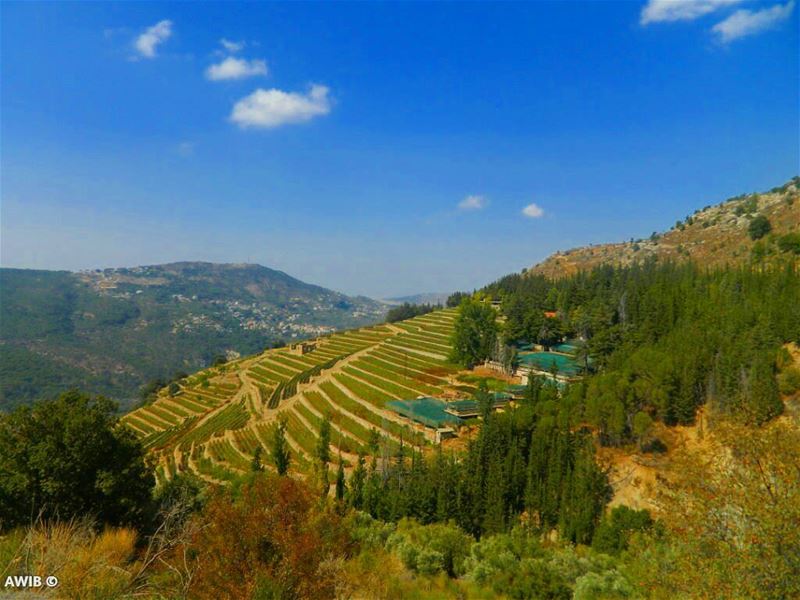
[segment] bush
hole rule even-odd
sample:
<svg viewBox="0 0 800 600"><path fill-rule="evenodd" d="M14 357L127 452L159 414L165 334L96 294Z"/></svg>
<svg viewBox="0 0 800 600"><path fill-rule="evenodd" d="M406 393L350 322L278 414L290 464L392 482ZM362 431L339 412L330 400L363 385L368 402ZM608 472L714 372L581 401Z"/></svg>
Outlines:
<svg viewBox="0 0 800 600"><path fill-rule="evenodd" d="M800 370L796 367L789 367L778 375L778 383L780 392L785 395L791 395L800 390Z"/></svg>
<svg viewBox="0 0 800 600"><path fill-rule="evenodd" d="M0 528L26 523L33 517L69 519L75 517L91 516L103 524L143 524L149 516L154 476L146 464L142 446L128 427L118 427L115 403L102 397L91 398L76 391L61 394L58 399L38 402L31 407L21 407L9 414L0 414Z"/></svg>
<svg viewBox="0 0 800 600"><path fill-rule="evenodd" d="M320 504L318 494L310 487L291 478L256 473L250 482L239 490L226 490L211 500L197 517L194 537L174 550L177 563L184 554L193 558L194 575L187 596L199 600L225 598L334 598L337 581L337 567L354 548L347 524L339 514Z"/></svg>
<svg viewBox="0 0 800 600"><path fill-rule="evenodd" d="M790 233L778 238L777 243L779 249L783 252L790 252L796 254L800 254L800 233Z"/></svg>
<svg viewBox="0 0 800 600"><path fill-rule="evenodd" d="M66 522L39 522L26 531L16 530L10 535L0 537L0 558L10 560L0 563L4 578L10 575L57 574L59 580L58 597L91 600L127 597L141 562L135 562L137 534L132 528L106 528L100 533L90 519L79 519Z"/></svg>
<svg viewBox="0 0 800 600"><path fill-rule="evenodd" d="M398 523L396 531L387 539L386 548L396 552L408 569L430 576L441 571L452 577L460 575L463 571L463 564L473 540L470 536L454 525L444 524L421 525L412 520L404 519Z"/></svg>
<svg viewBox="0 0 800 600"><path fill-rule="evenodd" d="M751 239L756 240L760 239L767 235L772 229L770 221L764 215L757 215L750 223L748 227L748 232Z"/></svg>
<svg viewBox="0 0 800 600"><path fill-rule="evenodd" d="M592 542L592 548L599 552L613 555L617 555L627 548L631 535L636 532L646 531L652 528L653 521L648 511L644 510L633 510L626 506L618 506L605 516L595 532Z"/></svg>
<svg viewBox="0 0 800 600"><path fill-rule="evenodd" d="M629 581L621 574L616 570L611 570L600 573L590 572L577 579L574 588L573 600L595 600L601 598L605 600L630 598L634 596L634 590Z"/></svg>

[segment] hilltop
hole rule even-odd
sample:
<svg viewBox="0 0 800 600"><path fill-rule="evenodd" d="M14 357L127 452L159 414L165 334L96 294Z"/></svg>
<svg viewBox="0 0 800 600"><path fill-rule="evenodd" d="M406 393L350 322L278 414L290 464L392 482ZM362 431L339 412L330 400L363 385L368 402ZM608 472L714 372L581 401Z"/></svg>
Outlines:
<svg viewBox="0 0 800 600"><path fill-rule="evenodd" d="M689 260L711 267L762 258L767 255L785 252L779 243L783 235L800 232L800 177L795 177L784 185L763 193L744 194L697 210L691 215L676 222L675 226L665 233L653 233L649 238L581 247L555 253L531 268L527 272L557 278L588 270L602 264L628 265L648 259L680 261ZM762 238L753 240L749 232L750 225L757 216L766 217L771 225L771 232ZM800 240L793 252L800 254Z"/></svg>
<svg viewBox="0 0 800 600"><path fill-rule="evenodd" d="M155 379L170 380L176 372L192 372L207 366L219 355L231 358L260 351L266 347L382 320L386 305L366 298L349 296L303 282L277 270L250 264L216 264L200 262L183 262L170 264L76 272L11 269L0 269L0 376L0 409L75 387L111 396L129 408L144 384Z"/></svg>

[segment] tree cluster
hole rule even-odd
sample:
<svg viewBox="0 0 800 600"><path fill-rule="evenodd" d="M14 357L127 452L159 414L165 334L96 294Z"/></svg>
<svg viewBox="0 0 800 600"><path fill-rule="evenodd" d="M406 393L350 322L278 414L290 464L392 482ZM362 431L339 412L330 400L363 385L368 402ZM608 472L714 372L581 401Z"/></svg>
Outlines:
<svg viewBox="0 0 800 600"><path fill-rule="evenodd" d="M578 359L595 372L566 393L575 398L580 413L575 417L597 429L605 443L616 444L631 441L644 435L646 420L640 413L670 424L691 424L698 407L708 401L722 413L740 416L750 422L762 423L783 411L776 378L778 350L782 344L800 339L800 272L790 264L769 269L743 267L707 272L692 264L677 265L649 263L625 268L603 267L556 281L539 276L510 275L487 287L484 293L501 299L505 321L501 334L507 341L531 340L543 342L556 336L579 337ZM544 316L545 311L557 313L556 320Z"/></svg>
<svg viewBox="0 0 800 600"><path fill-rule="evenodd" d="M414 448L402 447L397 454L379 462L375 457L368 468L363 457L357 464L345 495L346 501L355 508L367 511L374 517L387 521L411 517L423 523L454 522L467 532L479 536L508 530L522 518L534 528L546 531L557 529L564 539L588 544L608 498L609 488L605 473L596 466L593 442L589 435L570 429L568 415L560 405L556 388L533 378L521 407L506 413L491 413L489 395L480 391L477 398L483 409L483 423L476 437L470 441L466 452L456 455L439 451L433 458L426 458Z"/></svg>
<svg viewBox="0 0 800 600"><path fill-rule="evenodd" d="M398 306L392 308L387 312L385 320L388 323L393 323L429 313L441 306L431 305L433 304L414 304L406 302Z"/></svg>

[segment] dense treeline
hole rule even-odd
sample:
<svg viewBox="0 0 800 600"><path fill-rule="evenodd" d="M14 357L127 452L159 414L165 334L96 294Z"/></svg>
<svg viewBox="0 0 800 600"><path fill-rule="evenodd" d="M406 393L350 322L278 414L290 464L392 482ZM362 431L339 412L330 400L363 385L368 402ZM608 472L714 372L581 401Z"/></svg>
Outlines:
<svg viewBox="0 0 800 600"><path fill-rule="evenodd" d="M446 454L440 450L432 459L424 458L418 451L402 451L380 466L375 458L367 469L363 460L357 466L349 484L346 499L354 508L363 509L380 520L394 521L404 517L412 517L423 523L454 522L466 531L476 536L501 532L510 528L524 512L530 525L543 531L558 529L562 538L588 544L608 498L609 487L606 476L595 463L593 442L589 436L569 429L568 404L559 403L557 388L532 379L520 408L504 413L491 413L489 395L479 391L478 400L483 407L483 424L462 455Z"/></svg>
<svg viewBox="0 0 800 600"><path fill-rule="evenodd" d="M388 323L392 323L403 320L426 314L431 312L440 306L429 304L414 304L406 302L398 306L392 308L387 312L385 320Z"/></svg>
<svg viewBox="0 0 800 600"><path fill-rule="evenodd" d="M502 311L506 318L502 334L508 342L530 340L547 344L561 337L581 338L578 355L595 373L569 393L580 397L581 414L574 416L596 427L605 442L618 443L632 438L635 416L641 412L670 424L692 423L697 407L709 400L722 413L743 415L748 421L762 423L783 411L776 380L781 344L800 339L800 275L792 265L772 269L730 268L708 273L691 264L678 265L648 263L625 268L603 267L556 281L533 275L510 275L488 286L483 293L502 300ZM556 313L556 319L545 316L545 311Z"/></svg>
<svg viewBox="0 0 800 600"><path fill-rule="evenodd" d="M60 598L244 598L435 598L598 599L704 597L795 598L800 590L800 530L795 526L800 516L800 441L796 428L781 420L763 428L718 423L702 454L679 455L661 496L662 508L656 521L647 512L618 507L600 516L609 489L604 475L595 465L590 437L568 424L581 408L576 388L559 397L554 387L534 378L518 410L491 415L485 392L479 394L485 421L464 453L423 458L416 451L387 457L374 442L370 468L361 461L347 484L337 475L335 495L295 478L266 473L258 460L228 488L215 489L190 475L177 475L149 495L153 481L137 443L118 427L109 402L72 393L54 401L0 416L1 516L18 504L28 515L0 521L0 568L8 576L58 572ZM325 441L318 446L318 460L325 467L331 457ZM58 450L62 459L43 469ZM708 462L711 454L729 459ZM278 426L275 441L284 435Z"/></svg>

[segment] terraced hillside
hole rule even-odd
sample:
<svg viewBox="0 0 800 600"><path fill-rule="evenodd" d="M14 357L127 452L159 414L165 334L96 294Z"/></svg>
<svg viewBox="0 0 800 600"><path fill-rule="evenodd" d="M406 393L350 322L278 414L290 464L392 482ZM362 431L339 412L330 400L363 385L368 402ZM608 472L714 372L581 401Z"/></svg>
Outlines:
<svg viewBox="0 0 800 600"><path fill-rule="evenodd" d="M157 459L157 477L166 479L181 471L192 471L209 481L222 482L248 470L259 446L263 463L270 469L269 439L280 418L287 424L287 440L291 449L293 471L304 472L310 470L322 421L328 415L331 425L331 456L341 456L347 468L353 466L359 452L392 452L401 443L425 444L421 430L384 407L387 401L425 396L456 397L469 390L455 378L458 369L446 361L456 309L445 309L401 322L346 331L317 339L314 349L302 355L284 347L197 373L181 382L179 391L171 395L164 389L153 403L124 416L123 422L134 430Z"/></svg>

